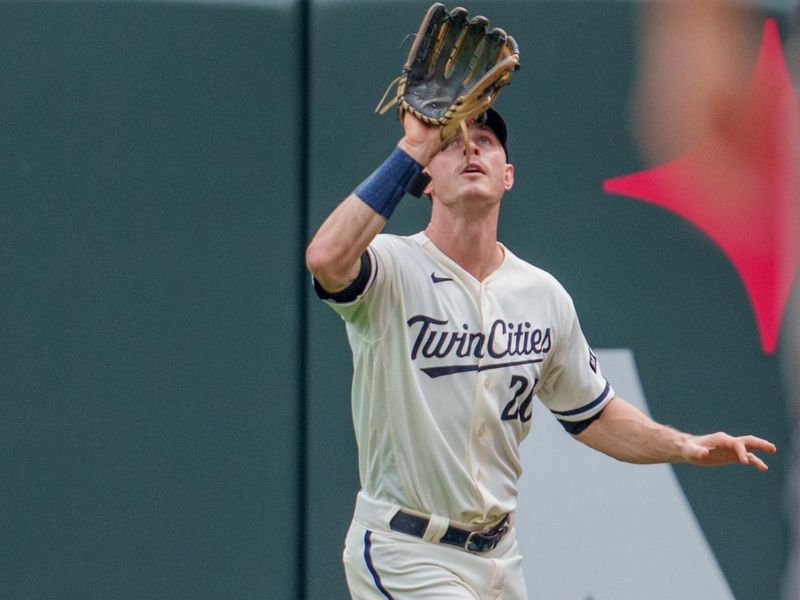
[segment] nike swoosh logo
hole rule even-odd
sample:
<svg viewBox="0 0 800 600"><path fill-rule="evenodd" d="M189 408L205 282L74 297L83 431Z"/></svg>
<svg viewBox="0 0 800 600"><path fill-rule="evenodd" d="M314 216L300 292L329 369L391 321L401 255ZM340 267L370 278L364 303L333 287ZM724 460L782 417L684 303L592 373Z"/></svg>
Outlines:
<svg viewBox="0 0 800 600"><path fill-rule="evenodd" d="M443 282L448 281L453 281L453 277L441 277L432 272L430 276L432 281L434 284Z"/></svg>

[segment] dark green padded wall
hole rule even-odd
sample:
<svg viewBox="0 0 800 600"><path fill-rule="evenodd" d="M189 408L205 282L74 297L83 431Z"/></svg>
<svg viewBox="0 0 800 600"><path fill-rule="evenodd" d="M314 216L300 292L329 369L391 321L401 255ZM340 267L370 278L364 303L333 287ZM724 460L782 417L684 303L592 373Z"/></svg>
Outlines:
<svg viewBox="0 0 800 600"><path fill-rule="evenodd" d="M514 35L521 46L522 68L497 103L510 125L510 155L517 168L515 189L504 200L500 237L515 253L554 273L573 295L589 342L597 348L629 347L635 355L647 399L656 419L691 431L756 432L787 448L786 410L777 357L762 355L747 297L733 269L715 246L691 225L662 210L633 200L602 194L602 180L643 169L628 115L635 64L636 5L628 2L495 2L466 4L471 13L481 12ZM389 154L401 131L393 117L371 114L385 88L404 61L409 42L400 48L406 33L414 32L428 2L318 2L313 5L312 90L317 99L312 114L310 223L312 228ZM310 307L309 386L309 531L306 598L345 597L340 554L358 483L349 402L350 360L342 321L313 298ZM787 455L772 456L766 476L744 469L704 470L678 466L676 472L737 600L778 598L785 557L783 489ZM407 197L392 218L387 230L407 234L425 228L428 202ZM369 26L391 15L392 29Z"/></svg>
<svg viewBox="0 0 800 600"><path fill-rule="evenodd" d="M300 227L297 69L290 56L298 46L296 5L271 2L257 6L103 2L1 2L0 13L0 445L0 594L6 600L59 599L228 599L297 597L299 537L282 534L276 544L275 523L297 523L300 293ZM276 47L286 48L290 60L274 60Z"/></svg>

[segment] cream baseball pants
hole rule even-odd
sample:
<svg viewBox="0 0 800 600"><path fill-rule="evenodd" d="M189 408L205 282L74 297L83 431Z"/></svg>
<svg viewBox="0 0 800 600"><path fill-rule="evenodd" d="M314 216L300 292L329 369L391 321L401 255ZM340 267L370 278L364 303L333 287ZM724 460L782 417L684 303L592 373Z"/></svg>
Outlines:
<svg viewBox="0 0 800 600"><path fill-rule="evenodd" d="M353 600L523 600L527 599L515 529L511 528L494 550L478 554L453 546L425 541L420 538L390 530L389 523L399 507L370 499L362 493L358 496L354 517L346 538L343 560L348 586Z"/></svg>

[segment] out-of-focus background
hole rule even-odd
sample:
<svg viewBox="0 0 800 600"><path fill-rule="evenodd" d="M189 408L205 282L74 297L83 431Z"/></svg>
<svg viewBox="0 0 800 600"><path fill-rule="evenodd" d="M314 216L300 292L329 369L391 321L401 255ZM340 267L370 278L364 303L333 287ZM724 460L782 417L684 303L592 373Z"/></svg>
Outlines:
<svg viewBox="0 0 800 600"><path fill-rule="evenodd" d="M326 599L347 597L340 555L359 481L349 408L350 358L341 321L313 297L303 265L304 245L327 213L389 154L401 131L397 119L372 113L388 82L397 75L427 2L375 0L230 0L138 1L0 0L0 597L7 599ZM504 200L500 237L516 254L553 273L572 294L589 342L597 349L625 348L653 417L686 430L756 433L779 445L768 471L674 467L675 482L731 594L739 600L800 599L800 304L797 281L800 37L797 1L483 1L464 5L517 37L523 65L496 104L508 122L517 186ZM387 228L394 233L413 233L426 225L427 201L407 198ZM569 521L558 551L570 555ZM589 516L607 519L602 506L586 506ZM615 557L615 539L608 539L604 560ZM572 599L551 588L539 597Z"/></svg>

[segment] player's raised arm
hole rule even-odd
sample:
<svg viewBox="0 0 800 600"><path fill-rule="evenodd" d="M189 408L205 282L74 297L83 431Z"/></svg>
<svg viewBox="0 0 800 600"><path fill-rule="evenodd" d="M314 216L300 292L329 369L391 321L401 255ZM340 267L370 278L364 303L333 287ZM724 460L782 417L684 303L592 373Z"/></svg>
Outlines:
<svg viewBox="0 0 800 600"><path fill-rule="evenodd" d="M384 218L361 201L355 194L351 193L325 220L306 249L306 266L322 288L332 293L345 289L358 275L360 264L360 257L374 237L380 232L385 223Z"/></svg>
<svg viewBox="0 0 800 600"><path fill-rule="evenodd" d="M699 436L691 435L655 422L638 409L617 396L606 406L601 416L586 429L574 437L587 445L622 461L641 464L666 463L688 463L700 466L720 466L734 464L751 465L764 472L769 468L754 452L774 453L777 449L771 442L752 436L734 436L721 432Z"/></svg>
<svg viewBox="0 0 800 600"><path fill-rule="evenodd" d="M411 183L439 150L441 145L439 127L428 126L406 112L403 119L404 135L388 159L334 210L323 223L312 239L306 250L306 265L317 281L326 291L334 293L344 289L357 277L360 267L360 259L367 247L382 228Z"/></svg>

